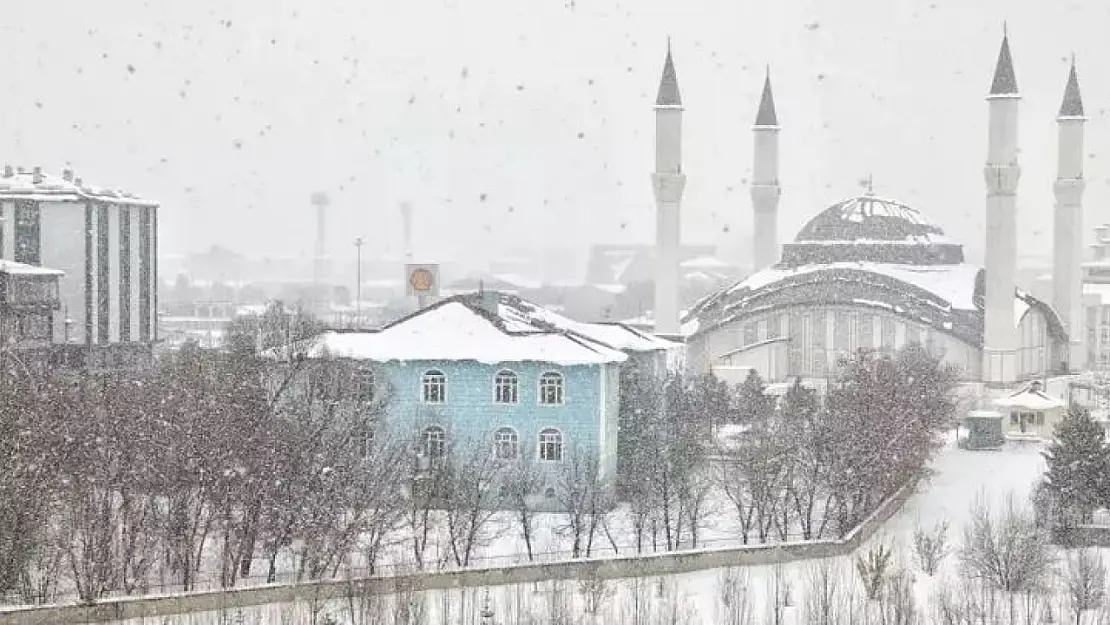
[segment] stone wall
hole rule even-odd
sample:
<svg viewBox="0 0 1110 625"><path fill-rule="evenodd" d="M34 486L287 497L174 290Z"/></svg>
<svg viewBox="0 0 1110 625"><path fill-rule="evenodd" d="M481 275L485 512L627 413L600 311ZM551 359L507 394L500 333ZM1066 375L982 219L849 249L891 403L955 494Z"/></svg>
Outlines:
<svg viewBox="0 0 1110 625"><path fill-rule="evenodd" d="M517 584L551 580L567 580L597 578L616 579L678 574L725 567L761 565L840 556L852 553L894 514L914 491L912 484L898 491L843 539L735 547L610 558L600 558L525 564L502 568L483 568L354 579L271 585L160 596L134 597L108 600L92 605L73 605L18 608L0 611L0 625L73 625L203 612L280 603L323 601L363 594L389 594L402 589L418 591Z"/></svg>

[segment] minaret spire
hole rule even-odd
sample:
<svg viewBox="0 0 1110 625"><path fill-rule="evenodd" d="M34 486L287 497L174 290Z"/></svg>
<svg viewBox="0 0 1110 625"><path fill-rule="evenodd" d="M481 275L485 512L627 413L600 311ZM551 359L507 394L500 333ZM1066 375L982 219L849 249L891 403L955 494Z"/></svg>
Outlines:
<svg viewBox="0 0 1110 625"><path fill-rule="evenodd" d="M998 56L989 96L1013 96L1018 94L1018 88L1010 48L1007 29L1004 21L1003 27L1004 35Z"/></svg>
<svg viewBox="0 0 1110 625"><path fill-rule="evenodd" d="M667 52L656 101L656 106L682 106L681 98L672 54L671 50L670 37L667 38Z"/></svg>
<svg viewBox="0 0 1110 625"><path fill-rule="evenodd" d="M773 127L778 125L777 116L772 89L769 64L766 71L762 94L756 119L755 126Z"/></svg>
<svg viewBox="0 0 1110 625"><path fill-rule="evenodd" d="M1073 53L1072 57L1071 66L1061 106L1058 114L1058 118L1083 118L1085 117L1076 68L1075 56Z"/></svg>
<svg viewBox="0 0 1110 625"><path fill-rule="evenodd" d="M1085 189L1084 168L1084 128L1086 120L1081 99L1075 61L1073 57L1058 118L1058 174L1053 189L1055 199L1053 239L1053 305L1068 333L1069 347L1062 359L1066 359L1069 371L1081 371L1087 368L1086 332L1083 321L1082 298L1082 263L1083 217L1082 196Z"/></svg>

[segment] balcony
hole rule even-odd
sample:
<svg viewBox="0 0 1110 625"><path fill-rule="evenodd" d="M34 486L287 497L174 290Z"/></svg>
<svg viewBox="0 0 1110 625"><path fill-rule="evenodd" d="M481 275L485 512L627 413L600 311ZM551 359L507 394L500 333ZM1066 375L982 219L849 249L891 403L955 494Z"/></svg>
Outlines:
<svg viewBox="0 0 1110 625"><path fill-rule="evenodd" d="M17 310L56 310L60 308L59 279L63 275L61 271L6 261L0 261L0 307L8 311Z"/></svg>

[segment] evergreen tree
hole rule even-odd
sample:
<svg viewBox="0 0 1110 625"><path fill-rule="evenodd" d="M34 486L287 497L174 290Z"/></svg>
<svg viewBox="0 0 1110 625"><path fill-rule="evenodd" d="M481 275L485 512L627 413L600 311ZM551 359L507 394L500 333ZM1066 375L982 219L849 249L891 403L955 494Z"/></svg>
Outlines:
<svg viewBox="0 0 1110 625"><path fill-rule="evenodd" d="M771 416L773 409L772 398L767 397L764 393L766 386L760 375L752 368L744 381L736 386L736 411L739 421L747 423L763 421Z"/></svg>
<svg viewBox="0 0 1110 625"><path fill-rule="evenodd" d="M703 436L708 436L715 431L717 426L724 423L731 423L736 421L736 412L733 407L732 394L728 384L711 373L700 375L695 379L691 397L694 413L689 417L698 424Z"/></svg>
<svg viewBox="0 0 1110 625"><path fill-rule="evenodd" d="M790 422L812 423L817 416L820 406L815 390L806 387L801 384L800 378L796 378L794 382L788 390L783 399L780 410L783 418Z"/></svg>
<svg viewBox="0 0 1110 625"><path fill-rule="evenodd" d="M1110 479L1110 454L1106 445L1104 429L1092 419L1087 408L1073 404L1055 428L1054 440L1044 455L1047 461L1046 486L1064 512L1083 522L1089 521L1094 510L1107 502Z"/></svg>

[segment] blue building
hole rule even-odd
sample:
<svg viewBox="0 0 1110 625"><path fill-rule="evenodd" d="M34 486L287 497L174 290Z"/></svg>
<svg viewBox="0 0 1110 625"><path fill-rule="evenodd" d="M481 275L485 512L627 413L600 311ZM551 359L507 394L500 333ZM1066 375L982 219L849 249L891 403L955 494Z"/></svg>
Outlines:
<svg viewBox="0 0 1110 625"><path fill-rule="evenodd" d="M574 453L596 454L603 479L615 476L620 371L631 355L653 367L663 366L665 355L677 345L618 324L578 323L510 295L487 291L450 297L374 332L326 332L312 346L308 356L346 358L366 362L376 388L386 396L385 425L393 432L417 435L419 455L436 459L455 447L489 445L490 454L505 460L531 459L547 470L555 470Z"/></svg>

